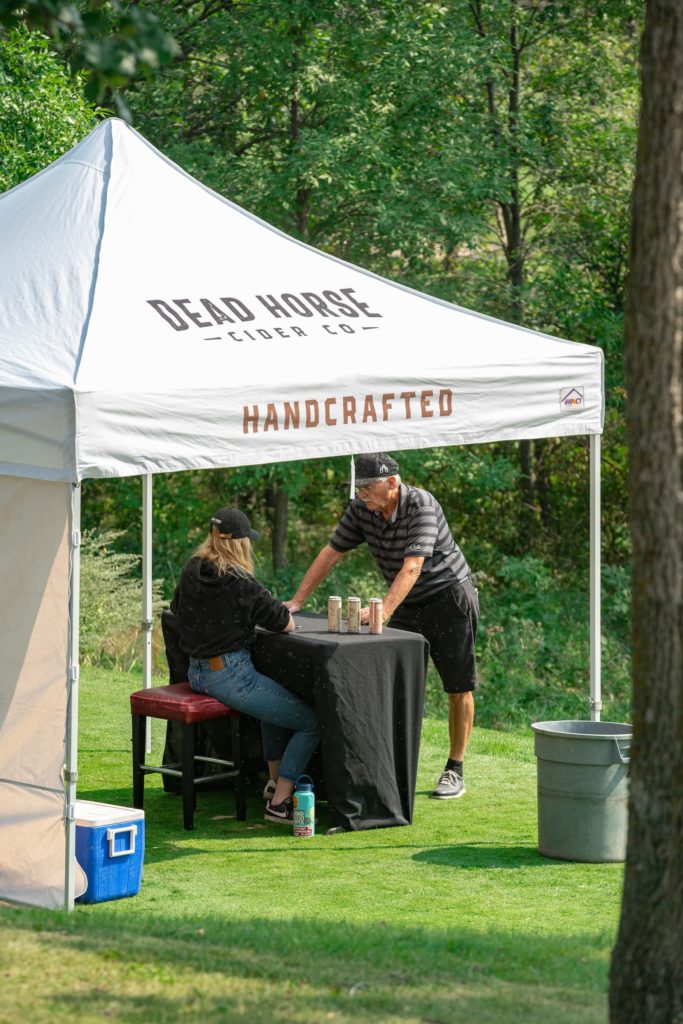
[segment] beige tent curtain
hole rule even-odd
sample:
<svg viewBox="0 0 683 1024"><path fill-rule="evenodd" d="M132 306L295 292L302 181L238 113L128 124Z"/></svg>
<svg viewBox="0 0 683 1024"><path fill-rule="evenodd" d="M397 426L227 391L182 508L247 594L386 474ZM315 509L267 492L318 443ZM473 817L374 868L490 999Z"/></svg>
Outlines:
<svg viewBox="0 0 683 1024"><path fill-rule="evenodd" d="M0 679L0 896L24 903L53 908L64 907L65 843L65 798L62 774L65 756L65 725L67 716L68 672L69 533L71 516L71 485L4 476L0 478L0 623L3 657Z"/></svg>

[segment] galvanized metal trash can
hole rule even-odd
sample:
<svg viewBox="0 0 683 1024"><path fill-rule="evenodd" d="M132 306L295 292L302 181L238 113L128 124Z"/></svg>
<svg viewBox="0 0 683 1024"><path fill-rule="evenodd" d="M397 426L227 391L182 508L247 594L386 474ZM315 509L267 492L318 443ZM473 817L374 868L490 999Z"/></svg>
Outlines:
<svg viewBox="0 0 683 1024"><path fill-rule="evenodd" d="M615 862L625 860L627 828L628 772L632 726L623 723L581 721L550 721L533 723L537 764L538 806L538 847L541 854L550 858L590 862Z"/></svg>

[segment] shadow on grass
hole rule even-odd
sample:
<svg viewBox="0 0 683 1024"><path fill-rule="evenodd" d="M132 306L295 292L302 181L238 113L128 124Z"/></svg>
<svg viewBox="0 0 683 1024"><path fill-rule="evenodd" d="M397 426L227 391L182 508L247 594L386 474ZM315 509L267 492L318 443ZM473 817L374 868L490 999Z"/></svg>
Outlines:
<svg viewBox="0 0 683 1024"><path fill-rule="evenodd" d="M168 793L158 786L145 791L145 862L149 864L204 854L218 841L231 843L231 853L270 853L281 857L282 849L253 848L253 841L269 837L291 837L291 829L278 823L269 823L264 820L264 802L259 793L248 794L247 819L243 822L236 820L233 791L214 790L199 793L194 818L195 827L191 830L185 830L182 823L182 797L178 794ZM79 799L112 804L121 807L132 807L132 790L125 788L111 788L89 789L79 793ZM325 804L318 804L317 821L317 833L322 833L333 824L333 817ZM233 849L233 842L245 843L245 850ZM297 849L300 854L305 851L306 842L302 841Z"/></svg>
<svg viewBox="0 0 683 1024"><path fill-rule="evenodd" d="M94 906L69 916L28 910L2 912L0 924L6 939L24 931L25 953L41 963L40 1004L46 1016L33 1015L32 1020L100 1019L100 1015L146 1022L185 1020L271 1022L315 1022L329 1019L426 1021L435 1024L518 1022L526 1024L590 1024L603 1020L608 944L607 936L514 934L392 926L380 922L360 924L306 918L233 920L217 915L186 915L176 918L121 912ZM42 966L49 951L78 975L78 986L66 986Z"/></svg>
<svg viewBox="0 0 683 1024"><path fill-rule="evenodd" d="M540 855L534 846L513 846L481 843L477 844L459 843L421 850L412 857L415 861L448 866L459 869L474 869L491 868L511 870L532 867L558 867L567 866L569 862L548 859Z"/></svg>
<svg viewBox="0 0 683 1024"><path fill-rule="evenodd" d="M281 847L255 846L256 841L288 835L288 830L281 825L268 823L263 819L263 802L259 795L251 793L249 797L246 822L238 822L235 816L231 792L210 791L199 795L194 830L188 831L182 827L182 802L179 795L165 792L159 787L148 789L145 800L146 822L146 840L145 861L150 864L203 855L213 849L216 841L229 843L231 855L260 853L269 854L276 858L282 855ZM374 841L367 848L368 857L374 857L380 849L403 850L414 848L413 860L419 863L435 864L457 869L483 869L492 868L510 870L532 867L564 867L566 862L550 860L541 856L535 847L497 844L446 843L425 848L425 844L406 842L402 835L400 843ZM83 794L85 799L128 806L132 803L130 789L92 789ZM320 836L334 822L324 803L318 805L317 830ZM319 849L301 841L287 856L317 855ZM325 838L331 844L340 849L358 833L348 832ZM375 837L384 829L371 830ZM356 856L361 852L355 847Z"/></svg>

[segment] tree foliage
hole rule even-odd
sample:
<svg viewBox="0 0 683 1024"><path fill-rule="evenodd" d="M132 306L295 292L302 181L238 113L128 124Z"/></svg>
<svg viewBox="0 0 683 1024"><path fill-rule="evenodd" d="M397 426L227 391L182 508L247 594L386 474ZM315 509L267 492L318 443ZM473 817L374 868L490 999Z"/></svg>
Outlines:
<svg viewBox="0 0 683 1024"><path fill-rule="evenodd" d="M83 3L70 3L65 0L0 0L0 25L11 29L23 25L50 38L55 49L61 53L74 71L86 70L85 96L89 101L101 102L107 93L116 104L121 115L127 117L128 111L120 90L139 77L150 74L178 54L178 47L175 41L162 27L153 12L142 4L128 4L115 0L93 0Z"/></svg>
<svg viewBox="0 0 683 1024"><path fill-rule="evenodd" d="M47 40L38 33L31 33L22 25L9 32L0 33L0 191L5 191L37 172L63 152L70 148L95 126L96 114L83 98L81 80L72 78L61 63L49 49Z"/></svg>

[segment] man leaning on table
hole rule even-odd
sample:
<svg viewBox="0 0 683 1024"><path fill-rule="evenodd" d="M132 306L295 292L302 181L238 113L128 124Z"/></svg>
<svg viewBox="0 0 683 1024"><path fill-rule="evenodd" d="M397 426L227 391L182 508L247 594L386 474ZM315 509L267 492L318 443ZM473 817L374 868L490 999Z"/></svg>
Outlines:
<svg viewBox="0 0 683 1024"><path fill-rule="evenodd" d="M389 588L383 599L383 618L394 628L419 632L429 641L432 658L448 696L450 753L446 765L431 795L439 799L456 799L465 793L463 761L474 718L473 692L477 686L475 644L479 612L478 593L471 580L469 566L453 538L439 503L430 492L402 483L397 462L385 453L359 455L355 460L355 498L350 501L329 543L323 547L308 569L294 597L285 603L293 613L299 612L307 599L345 554L366 541ZM361 609L361 622L368 622L369 608Z"/></svg>

